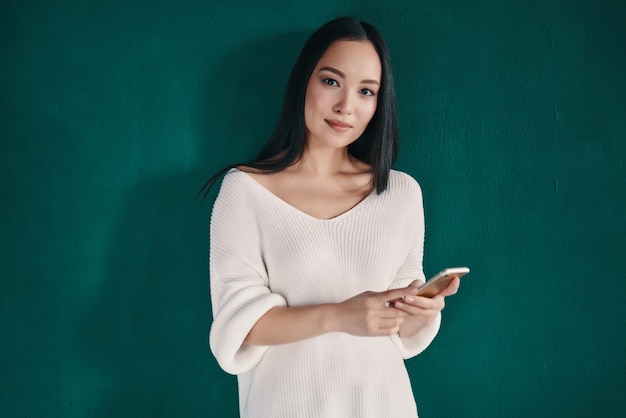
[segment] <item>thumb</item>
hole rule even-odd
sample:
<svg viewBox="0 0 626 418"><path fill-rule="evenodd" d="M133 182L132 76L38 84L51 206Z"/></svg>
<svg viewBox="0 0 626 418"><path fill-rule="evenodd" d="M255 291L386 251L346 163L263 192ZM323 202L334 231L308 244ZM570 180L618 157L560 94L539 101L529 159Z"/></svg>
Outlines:
<svg viewBox="0 0 626 418"><path fill-rule="evenodd" d="M425 284L425 281L421 279L416 279L407 286L410 287L414 287L418 288Z"/></svg>

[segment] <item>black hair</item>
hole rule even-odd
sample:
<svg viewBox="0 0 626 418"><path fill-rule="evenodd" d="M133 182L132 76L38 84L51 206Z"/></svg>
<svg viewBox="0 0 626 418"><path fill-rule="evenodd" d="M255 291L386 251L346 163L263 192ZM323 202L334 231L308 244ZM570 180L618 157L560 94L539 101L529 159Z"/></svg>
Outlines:
<svg viewBox="0 0 626 418"><path fill-rule="evenodd" d="M372 184L379 195L387 188L389 173L396 159L398 151L398 129L395 92L389 52L382 36L375 27L368 23L351 17L343 17L328 22L313 33L303 47L290 75L286 88L283 105L275 130L267 143L254 160L230 165L221 169L208 180L197 195L203 194L203 200L217 180L232 168L241 166L265 173L272 173L280 171L298 162L303 155L306 141L306 129L304 113L306 89L313 71L324 53L335 42L341 40L370 41L377 52L381 62L382 72L381 84L377 94L377 106L376 111L362 135L347 147L349 154L361 161L370 165L372 170Z"/></svg>

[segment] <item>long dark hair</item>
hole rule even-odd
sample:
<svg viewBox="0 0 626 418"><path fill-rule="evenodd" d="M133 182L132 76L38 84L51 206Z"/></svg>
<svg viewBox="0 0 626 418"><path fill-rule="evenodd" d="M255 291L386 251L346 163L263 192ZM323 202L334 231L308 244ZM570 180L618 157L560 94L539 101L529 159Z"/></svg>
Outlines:
<svg viewBox="0 0 626 418"><path fill-rule="evenodd" d="M306 128L304 116L305 96L308 82L318 62L330 45L339 40L370 41L378 53L382 68L382 79L378 94L376 111L362 135L348 146L348 152L357 159L370 165L372 169L372 185L380 195L387 187L389 172L396 160L398 149L398 129L395 92L389 54L387 47L382 36L375 27L368 23L349 17L343 17L328 22L313 33L303 47L290 75L287 85L282 109L275 130L267 143L254 160L230 165L221 169L208 180L197 195L205 198L216 181L229 170L235 167L242 166L265 173L272 173L280 171L298 162L303 155L306 141Z"/></svg>

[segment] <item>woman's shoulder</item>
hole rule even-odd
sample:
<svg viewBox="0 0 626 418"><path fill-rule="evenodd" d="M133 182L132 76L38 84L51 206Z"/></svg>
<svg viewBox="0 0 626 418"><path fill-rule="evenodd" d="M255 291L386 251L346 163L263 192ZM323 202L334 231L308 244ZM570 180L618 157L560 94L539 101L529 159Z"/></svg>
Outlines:
<svg viewBox="0 0 626 418"><path fill-rule="evenodd" d="M230 200L234 200L239 201L244 200L251 190L251 181L253 181L246 172L237 168L232 168L226 172L223 177L219 188L218 199L228 198Z"/></svg>
<svg viewBox="0 0 626 418"><path fill-rule="evenodd" d="M248 199L252 205L262 199L268 198L268 191L272 192L274 188L275 177L279 176L281 172L275 173L264 173L257 169L244 166L239 166L231 169L224 175L220 189L220 194L233 194L238 195L238 200Z"/></svg>
<svg viewBox="0 0 626 418"><path fill-rule="evenodd" d="M399 208L404 207L408 207L412 208L423 204L422 199L422 191L420 186L416 179L409 174L398 170L391 170L387 189L381 196L386 195L387 204L392 205Z"/></svg>
<svg viewBox="0 0 626 418"><path fill-rule="evenodd" d="M227 189L230 187L240 187L241 183L244 178L243 176L245 173L237 167L235 167L228 170L224 175L222 180L220 189Z"/></svg>
<svg viewBox="0 0 626 418"><path fill-rule="evenodd" d="M390 190L402 191L411 190L421 193L421 187L417 180L412 176L405 172L394 169L391 169L389 177L389 186Z"/></svg>
<svg viewBox="0 0 626 418"><path fill-rule="evenodd" d="M213 206L213 214L219 212L224 219L233 219L245 217L254 217L254 213L258 210L259 206L263 204L264 196L258 189L253 179L244 171L233 168L228 171L223 177L218 193Z"/></svg>

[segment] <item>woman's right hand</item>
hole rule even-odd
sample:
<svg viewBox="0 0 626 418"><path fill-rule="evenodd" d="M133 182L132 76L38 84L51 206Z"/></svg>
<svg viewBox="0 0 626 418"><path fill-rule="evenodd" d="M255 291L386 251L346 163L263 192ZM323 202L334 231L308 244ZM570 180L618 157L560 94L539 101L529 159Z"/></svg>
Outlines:
<svg viewBox="0 0 626 418"><path fill-rule="evenodd" d="M338 329L343 332L353 335L360 336L388 336L398 333L401 325L408 314L407 313L389 306L389 303L417 293L417 288L409 287L379 292L374 292L370 291L362 293L336 305L336 319L338 322Z"/></svg>

